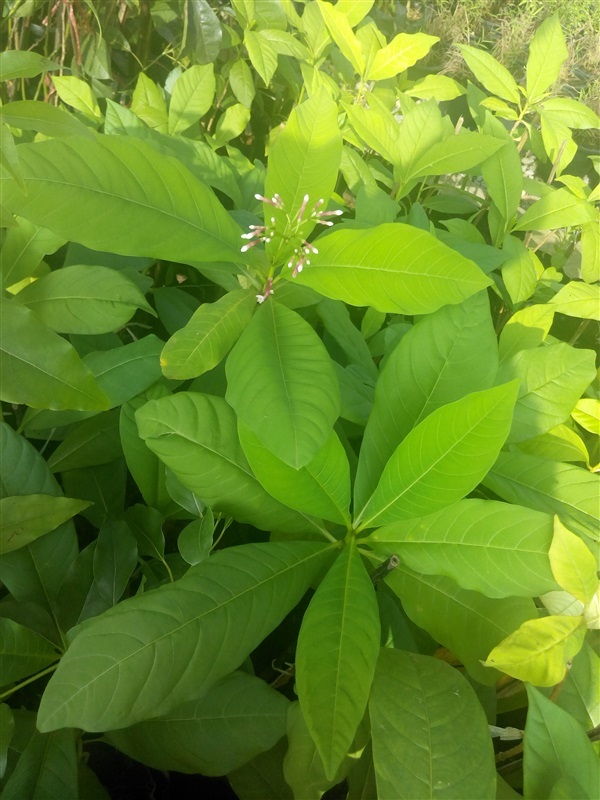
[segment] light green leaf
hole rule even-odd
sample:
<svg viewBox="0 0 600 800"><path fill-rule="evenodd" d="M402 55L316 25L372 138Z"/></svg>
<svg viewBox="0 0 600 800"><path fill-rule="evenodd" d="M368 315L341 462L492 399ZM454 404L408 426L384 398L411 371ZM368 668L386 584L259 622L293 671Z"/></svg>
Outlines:
<svg viewBox="0 0 600 800"><path fill-rule="evenodd" d="M451 136L438 143L432 145L411 167L409 179L460 172L470 169L488 159L503 146L503 142L491 136L475 132L464 131L456 135Z"/></svg>
<svg viewBox="0 0 600 800"><path fill-rule="evenodd" d="M517 389L516 383L512 382L495 388L473 393L435 410L410 432L394 452L384 470L376 489L364 508L359 512L354 525L360 525L358 530L425 515L450 505L459 500L475 488L493 464L509 431Z"/></svg>
<svg viewBox="0 0 600 800"><path fill-rule="evenodd" d="M337 121L337 107L323 89L293 110L284 128L279 134L270 153L265 188L267 198L279 193L285 205L285 210L265 206L265 218L273 217L280 230L285 229L287 212L292 220L300 209L305 195L309 196L309 211L319 199L323 198L326 205L335 188L342 152L342 140ZM307 236L315 223L303 226L303 235ZM267 252L275 253L276 247L274 242L267 246ZM282 261L288 253L285 249L276 254Z"/></svg>
<svg viewBox="0 0 600 800"><path fill-rule="evenodd" d="M543 146L551 164L556 164L556 175L560 176L576 155L577 151L577 146L574 140L570 129L551 115L542 115L541 120L541 130ZM579 195L577 191L573 193Z"/></svg>
<svg viewBox="0 0 600 800"><path fill-rule="evenodd" d="M571 428L564 424L555 427L546 433L519 443L519 449L525 453L551 460L573 462L582 462L589 466L589 454L585 444L580 436Z"/></svg>
<svg viewBox="0 0 600 800"><path fill-rule="evenodd" d="M33 408L74 409L100 411L109 408L109 401L89 370L82 362L75 350L67 341L48 329L33 312L11 301L1 300L0 368L2 376L2 400L13 403L25 403Z"/></svg>
<svg viewBox="0 0 600 800"><path fill-rule="evenodd" d="M272 542L228 548L189 570L183 578L138 597L126 600L86 624L75 637L46 688L38 715L38 727L44 731L70 726L96 731L121 728L168 713L191 697L200 695L239 664L281 621L301 598L322 567L328 548L312 542L276 543Z"/></svg>
<svg viewBox="0 0 600 800"><path fill-rule="evenodd" d="M549 551L550 565L555 578L560 587L568 592L586 605L590 602L598 587L598 581L596 560L592 553L582 540L562 524L559 518L555 516L554 523L554 534Z"/></svg>
<svg viewBox="0 0 600 800"><path fill-rule="evenodd" d="M21 217L16 217L16 226L6 231L0 255L0 271L3 287L6 288L18 283L26 278L32 277L39 267L42 259L45 255L54 253L65 243L65 239L57 236L50 231L36 226Z"/></svg>
<svg viewBox="0 0 600 800"><path fill-rule="evenodd" d="M255 88L252 73L246 62L243 58L239 58L232 66L229 75L229 79L232 90L237 100L248 108L250 108L255 96Z"/></svg>
<svg viewBox="0 0 600 800"><path fill-rule="evenodd" d="M413 86L404 92L409 96L424 99L428 99L432 98L439 102L452 100L467 93L462 85L455 80L445 75L429 74L422 78L416 81Z"/></svg>
<svg viewBox="0 0 600 800"><path fill-rule="evenodd" d="M538 274L535 254L518 239L512 236L505 236L503 246L503 250L509 255L502 265L501 270L502 278L511 301L516 305L522 303L531 297L535 290L538 280Z"/></svg>
<svg viewBox="0 0 600 800"><path fill-rule="evenodd" d="M177 543L178 549L182 557L188 564L195 565L205 560L209 555L213 545L214 527L214 518L211 509L207 507L201 519L194 520L185 527L178 537Z"/></svg>
<svg viewBox="0 0 600 800"><path fill-rule="evenodd" d="M401 163L403 147L401 137L401 128L391 113L385 108L380 108L376 103L371 102L369 108L358 105L348 105L344 106L349 121L355 131L365 143L393 165Z"/></svg>
<svg viewBox="0 0 600 800"><path fill-rule="evenodd" d="M363 0L359 3L356 3L355 0L337 0L335 7L337 11L343 13L346 17L350 25L354 27L360 23L369 13L374 3L374 0Z"/></svg>
<svg viewBox="0 0 600 800"><path fill-rule="evenodd" d="M457 45L467 64L478 80L489 92L513 103L520 105L521 100L519 90L516 82L508 70L487 52L468 45Z"/></svg>
<svg viewBox="0 0 600 800"><path fill-rule="evenodd" d="M37 672L58 659L59 655L57 651L49 641L29 628L15 622L8 618L0 618L0 667L3 685L9 685L20 679Z"/></svg>
<svg viewBox="0 0 600 800"><path fill-rule="evenodd" d="M277 457L296 469L308 464L329 437L339 412L339 393L336 376L329 355L312 327L295 312L270 299L259 308L227 359L226 370L228 384L226 399L238 416Z"/></svg>
<svg viewBox="0 0 600 800"><path fill-rule="evenodd" d="M45 325L58 333L91 334L107 333L125 325L138 309L154 314L139 288L125 276L116 270L100 266L82 266L75 265L65 267L50 273L21 290L15 297L15 301L35 311Z"/></svg>
<svg viewBox="0 0 600 800"><path fill-rule="evenodd" d="M493 749L484 712L474 691L466 679L446 663L437 659L398 650L381 649L369 706L373 743L373 759L379 797L397 800L413 800L417 798L445 798L457 800L496 800L496 777Z"/></svg>
<svg viewBox="0 0 600 800"><path fill-rule="evenodd" d="M526 621L518 629L492 650L484 664L499 670L517 679L539 686L554 686L564 678L568 664L581 648L585 637L586 625L583 617L573 616L550 616Z"/></svg>
<svg viewBox="0 0 600 800"><path fill-rule="evenodd" d="M584 281L588 283L594 283L600 280L600 228L598 216L595 223L587 223L582 226L581 233L581 275Z"/></svg>
<svg viewBox="0 0 600 800"><path fill-rule="evenodd" d="M8 172L16 182L23 192L27 192L24 182L19 162L19 158L17 149L12 132L6 123L4 125L4 117L0 127L0 167Z"/></svg>
<svg viewBox="0 0 600 800"><path fill-rule="evenodd" d="M401 223L388 223L366 230L338 230L319 240L319 253L309 267L296 277L296 281L313 289L328 297L359 306L369 305L383 312L410 314L430 313L443 305L458 303L489 285L490 281L476 265L441 243L429 233Z"/></svg>
<svg viewBox="0 0 600 800"><path fill-rule="evenodd" d="M254 68L263 80L266 86L268 87L277 68L278 62L277 52L271 43L258 32L246 28L244 32L244 42L251 62Z"/></svg>
<svg viewBox="0 0 600 800"><path fill-rule="evenodd" d="M269 750L285 734L288 700L263 681L244 672L234 672L219 681L198 700L188 701L162 717L140 723L132 727L106 733L105 737L110 744L134 759L159 770L215 776L223 775L236 769L260 753Z"/></svg>
<svg viewBox="0 0 600 800"><path fill-rule="evenodd" d="M592 398L584 398L579 401L571 413L571 415L578 424L586 430L600 436L600 399Z"/></svg>
<svg viewBox="0 0 600 800"><path fill-rule="evenodd" d="M262 29L260 32L261 37L269 41L272 45L278 55L283 55L290 56L302 61L311 61L311 54L307 47L300 42L294 35L284 30L272 29Z"/></svg>
<svg viewBox="0 0 600 800"><path fill-rule="evenodd" d="M193 65L182 73L174 84L168 114L168 133L175 135L181 133L202 118L210 108L214 97L215 85L214 67L212 63L204 65Z"/></svg>
<svg viewBox="0 0 600 800"><path fill-rule="evenodd" d="M529 704L524 740L525 759L524 781L525 793L527 797L549 797L553 787L562 778L569 779L584 788L586 800L591 800L600 794L600 773L598 769L598 758L593 746L578 722L570 715L532 686L526 686Z"/></svg>
<svg viewBox="0 0 600 800"><path fill-rule="evenodd" d="M386 583L401 600L403 609L414 623L425 630L438 642L446 647L459 658L473 677L485 685L492 685L500 678L499 673L488 669L482 665L490 650L527 620L538 617L534 601L525 597L493 598L459 587L454 581L442 576L430 576L418 574L401 564L387 574Z"/></svg>
<svg viewBox="0 0 600 800"><path fill-rule="evenodd" d="M310 519L283 506L267 494L250 470L238 439L236 418L232 410L222 398L188 392L152 401L137 411L136 418L140 434L148 446L175 474L180 481L206 504L230 515L242 522L248 522L261 529L293 532L314 531L316 526Z"/></svg>
<svg viewBox="0 0 600 800"><path fill-rule="evenodd" d="M169 339L161 354L161 365L164 375L169 378L178 379L194 378L208 371L220 363L240 335L248 325L256 306L255 295L244 290L230 292L216 302L202 304L193 315L189 322Z"/></svg>
<svg viewBox="0 0 600 800"><path fill-rule="evenodd" d="M336 44L343 55L351 64L356 72L362 75L365 67L364 59L361 46L346 15L330 3L319 0L318 5L331 37Z"/></svg>
<svg viewBox="0 0 600 800"><path fill-rule="evenodd" d="M505 500L549 513L558 515L563 523L573 532L599 540L600 515L597 501L600 482L597 476L580 467L513 452L500 454L494 466L483 481L485 485Z"/></svg>
<svg viewBox="0 0 600 800"><path fill-rule="evenodd" d="M481 172L493 203L500 213L504 222L503 232L507 229L518 209L523 189L523 181L520 155L517 146L502 123L490 114L486 114L485 122L481 129L483 133L496 137L504 143L492 156L484 161L481 166Z"/></svg>
<svg viewBox="0 0 600 800"><path fill-rule="evenodd" d="M168 121L166 104L162 90L148 77L143 72L139 72L138 79L133 94L131 104L131 111L151 128L156 130L161 133L167 133L168 129Z"/></svg>
<svg viewBox="0 0 600 800"><path fill-rule="evenodd" d="M379 652L380 630L378 606L372 584L353 539L344 549L320 584L304 616L298 639L296 658L296 687L303 715L322 760L327 778L333 780L351 745L366 708Z"/></svg>
<svg viewBox="0 0 600 800"><path fill-rule="evenodd" d="M434 410L471 392L489 388L494 382L497 368L496 341L486 293L480 292L460 304L444 306L433 314L423 318L404 336L388 356L376 385L374 406L367 425L360 452L355 488L356 505L361 508L375 488L387 461L405 436Z"/></svg>
<svg viewBox="0 0 600 800"><path fill-rule="evenodd" d="M425 157L430 148L441 141L447 133L442 120L442 116L438 105L433 99L418 104L412 109L406 112L399 129L402 145L399 149L401 154L398 162L394 162L395 170L402 187L395 197L400 198L413 186L410 180L415 171L415 164Z"/></svg>
<svg viewBox="0 0 600 800"><path fill-rule="evenodd" d="M298 511L332 521L345 526L350 524L349 508L350 500L350 470L345 451L337 435L333 433L316 455L306 466L296 470L278 458L260 442L247 426L239 421L238 430L242 447L252 470L266 491L282 503Z"/></svg>
<svg viewBox="0 0 600 800"><path fill-rule="evenodd" d="M391 78L412 66L419 60L428 54L433 45L439 41L439 37L421 33L412 34L400 33L386 46L379 50L376 54L366 77L367 80L383 80Z"/></svg>
<svg viewBox="0 0 600 800"><path fill-rule="evenodd" d="M348 309L343 303L326 299L318 303L316 310L324 325L326 331L335 341L344 353L350 364L358 365L376 381L378 375L378 371L364 337L353 323Z"/></svg>
<svg viewBox="0 0 600 800"><path fill-rule="evenodd" d="M195 262L240 261L239 244L240 230L209 189L197 180L174 158L159 154L149 145L132 137L120 136L100 136L92 140L77 137L20 145L19 152L28 195L23 196L12 180L2 180L3 203L11 210L69 240L78 242L92 249L126 255L147 256L185 263Z"/></svg>
<svg viewBox="0 0 600 800"><path fill-rule="evenodd" d="M1 522L0 527L0 554L5 554L29 544L38 538L50 532L89 506L89 502L64 497L40 494L9 496L0 499Z"/></svg>
<svg viewBox="0 0 600 800"><path fill-rule="evenodd" d="M556 295L549 301L559 313L574 317L600 321L600 286L576 281L571 281L562 287Z"/></svg>
<svg viewBox="0 0 600 800"><path fill-rule="evenodd" d="M53 76L52 80L59 98L65 103L83 114L89 119L97 123L102 120L102 115L96 99L89 84L77 77L73 76Z"/></svg>
<svg viewBox="0 0 600 800"><path fill-rule="evenodd" d="M554 309L550 306L545 304L528 306L518 311L510 317L502 330L499 341L499 353L502 361L504 362L511 358L514 354L524 349L534 349L544 342L550 330L554 316Z"/></svg>
<svg viewBox="0 0 600 800"><path fill-rule="evenodd" d="M76 732L72 730L60 730L47 735L40 734L34 727L31 737L22 752L14 770L4 785L2 793L3 800L47 800L51 798L74 798L79 796L78 775L78 758L76 746Z"/></svg>
<svg viewBox="0 0 600 800"><path fill-rule="evenodd" d="M559 20L559 16L555 13L544 21L536 31L530 46L529 55L526 68L526 86L527 98L531 104L541 97L545 91L553 85L558 77L563 63L568 57L568 52Z"/></svg>
<svg viewBox="0 0 600 800"><path fill-rule="evenodd" d="M193 55L194 60L201 65L215 61L220 51L223 33L219 19L215 12L207 0L195 0L187 6L189 17L189 28L186 40L185 52Z"/></svg>
<svg viewBox="0 0 600 800"><path fill-rule="evenodd" d="M374 531L364 542L387 557L396 554L412 569L424 574L448 576L465 589L477 591L490 597L536 596L556 589L556 582L550 567L548 554L552 538L552 522L549 515L518 506L487 500L467 499L434 514L415 520L394 523Z"/></svg>
<svg viewBox="0 0 600 800"><path fill-rule="evenodd" d="M583 225L592 222L596 219L595 210L591 204L574 196L567 188L561 188L547 194L537 201L520 217L514 230L552 230L560 228Z"/></svg>
<svg viewBox="0 0 600 800"><path fill-rule="evenodd" d="M522 350L517 353L501 367L498 376L499 381L518 379L521 383L508 442L519 442L544 433L567 420L577 401L595 376L595 356L592 351L575 348L565 343L558 343L539 348Z"/></svg>
<svg viewBox="0 0 600 800"><path fill-rule="evenodd" d="M6 50L0 54L0 80L3 81L15 80L34 77L44 72L61 69L61 65L32 51L26 50Z"/></svg>
<svg viewBox="0 0 600 800"><path fill-rule="evenodd" d="M549 115L554 119L562 123L570 128L581 129L600 128L600 118L597 113L583 102L567 97L555 97L544 99L538 108L543 115Z"/></svg>
<svg viewBox="0 0 600 800"><path fill-rule="evenodd" d="M220 146L242 134L250 119L250 111L244 104L238 103L228 107L218 120L214 136L215 143Z"/></svg>

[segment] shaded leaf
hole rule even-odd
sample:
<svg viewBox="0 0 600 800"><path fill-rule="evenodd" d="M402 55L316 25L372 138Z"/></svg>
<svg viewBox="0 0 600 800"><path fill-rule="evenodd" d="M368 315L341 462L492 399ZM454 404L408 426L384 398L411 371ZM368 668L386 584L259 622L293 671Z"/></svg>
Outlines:
<svg viewBox="0 0 600 800"><path fill-rule="evenodd" d="M0 618L0 667L3 685L9 685L20 679L37 672L57 660L59 656L53 645L47 640L29 628L19 624L8 618Z"/></svg>
<svg viewBox="0 0 600 800"><path fill-rule="evenodd" d="M40 494L10 496L0 499L0 551L2 555L21 548L53 530L90 505L90 503L70 498L64 497Z"/></svg>

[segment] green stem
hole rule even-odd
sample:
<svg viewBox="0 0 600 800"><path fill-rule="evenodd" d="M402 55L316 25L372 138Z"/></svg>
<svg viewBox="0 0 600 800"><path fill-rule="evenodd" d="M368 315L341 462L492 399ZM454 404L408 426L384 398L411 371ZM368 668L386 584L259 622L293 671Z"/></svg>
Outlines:
<svg viewBox="0 0 600 800"><path fill-rule="evenodd" d="M32 676L31 676L0 695L0 701L1 701L10 696L25 686L54 671L60 662L57 662Z"/></svg>

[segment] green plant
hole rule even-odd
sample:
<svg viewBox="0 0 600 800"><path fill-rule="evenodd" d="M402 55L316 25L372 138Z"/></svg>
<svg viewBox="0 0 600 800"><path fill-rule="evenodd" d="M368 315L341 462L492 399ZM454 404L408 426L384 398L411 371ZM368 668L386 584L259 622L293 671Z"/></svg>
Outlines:
<svg viewBox="0 0 600 800"><path fill-rule="evenodd" d="M599 397L590 322L598 318L598 189L566 171L574 155L571 127L598 127L595 114L580 102L548 96L566 53L556 17L544 21L531 45L525 89L486 52L460 48L484 91L443 76L412 77L407 71L436 44L433 36L399 34L388 42L369 15L371 3L278 3L235 0L233 11L198 1L184 5L200 42L160 85L141 72L128 108L73 74L51 78L65 109L35 100L13 100L3 107L2 394L7 421L2 423L2 701L3 746L4 798L76 796L96 780L83 759L97 738L155 769L228 776L238 796L317 798L344 781L349 797L497 797L592 797L598 794L594 684L598 669L597 482ZM4 80L18 83L59 69L35 53L11 50L0 57ZM510 723L515 709L526 714L524 744L508 755L525 758L523 769L508 771L491 738L524 735ZM547 183L523 176L520 154L527 144L550 162ZM472 118L452 122L439 103L464 95ZM280 677L255 664L266 639L270 659L295 664ZM288 616L309 592L308 606L298 626ZM268 645L272 631L285 632L288 645ZM269 108L287 121L269 131Z"/></svg>

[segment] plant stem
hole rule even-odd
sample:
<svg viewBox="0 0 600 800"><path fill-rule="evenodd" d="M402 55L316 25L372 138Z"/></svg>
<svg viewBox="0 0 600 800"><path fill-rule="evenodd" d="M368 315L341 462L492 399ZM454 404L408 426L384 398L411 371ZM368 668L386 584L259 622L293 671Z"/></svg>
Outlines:
<svg viewBox="0 0 600 800"><path fill-rule="evenodd" d="M19 683L0 695L0 701L1 701L10 696L25 686L54 671L57 667L59 662L58 661L52 665Z"/></svg>

